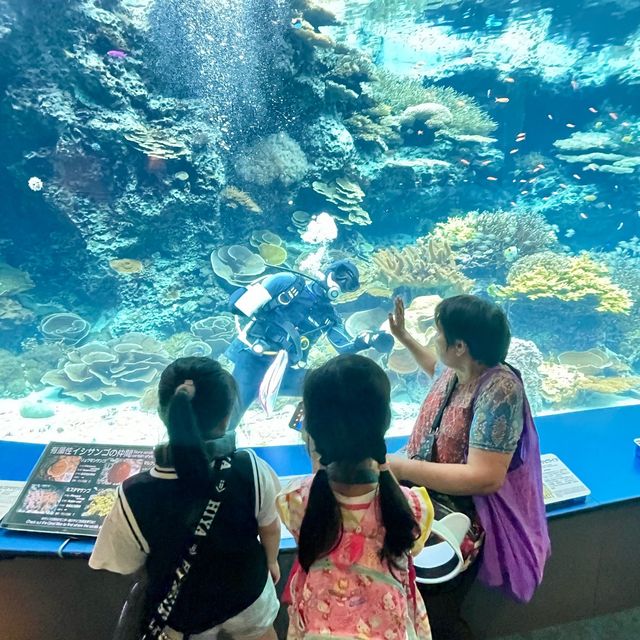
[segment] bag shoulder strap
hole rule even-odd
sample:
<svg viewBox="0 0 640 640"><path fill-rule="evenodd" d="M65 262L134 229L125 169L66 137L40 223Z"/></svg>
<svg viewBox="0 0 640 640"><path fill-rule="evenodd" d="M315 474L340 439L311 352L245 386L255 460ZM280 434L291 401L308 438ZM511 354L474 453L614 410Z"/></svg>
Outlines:
<svg viewBox="0 0 640 640"><path fill-rule="evenodd" d="M448 383L444 398L440 406L429 431L429 435L436 434L438 433L444 413L450 401L458 382L457 374L454 373L451 380Z"/></svg>
<svg viewBox="0 0 640 640"><path fill-rule="evenodd" d="M223 457L215 460L211 481L211 492L201 516L188 540L185 550L174 572L174 576L169 589L165 596L154 610L149 623L141 636L141 640L164 639L164 629L182 588L196 560L200 547L212 530L214 521L222 503L223 496L226 486L228 472L231 467L231 457Z"/></svg>

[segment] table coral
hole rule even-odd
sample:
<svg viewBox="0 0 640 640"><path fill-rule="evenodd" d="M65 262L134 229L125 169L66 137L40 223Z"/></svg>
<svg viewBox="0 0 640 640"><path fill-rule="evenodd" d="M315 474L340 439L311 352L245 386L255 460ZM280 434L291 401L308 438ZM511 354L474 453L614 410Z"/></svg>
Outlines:
<svg viewBox="0 0 640 640"><path fill-rule="evenodd" d="M42 378L43 383L60 389L62 395L71 396L82 402L98 402L104 398L115 396L127 398L138 398L142 396L147 387L157 382L160 374L171 361L161 343L141 333L130 333L106 342L91 342L69 352L66 360L56 369L47 372Z"/></svg>
<svg viewBox="0 0 640 640"><path fill-rule="evenodd" d="M633 301L628 291L612 282L606 265L598 262L585 253L575 256L566 256L546 251L524 257L517 261L509 272L506 286L493 285L489 289L490 294L500 299L517 300L520 296L533 300L544 298L553 298L569 302L581 301L590 297L595 297L595 311L628 314L633 305Z"/></svg>

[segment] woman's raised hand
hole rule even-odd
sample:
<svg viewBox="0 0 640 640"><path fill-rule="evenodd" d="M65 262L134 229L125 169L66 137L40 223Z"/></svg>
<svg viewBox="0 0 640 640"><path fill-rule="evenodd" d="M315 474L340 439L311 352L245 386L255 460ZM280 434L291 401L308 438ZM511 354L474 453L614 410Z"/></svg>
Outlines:
<svg viewBox="0 0 640 640"><path fill-rule="evenodd" d="M403 300L399 296L395 298L394 305L394 311L388 315L390 331L393 336L401 342L406 339L408 335L405 324L405 309Z"/></svg>

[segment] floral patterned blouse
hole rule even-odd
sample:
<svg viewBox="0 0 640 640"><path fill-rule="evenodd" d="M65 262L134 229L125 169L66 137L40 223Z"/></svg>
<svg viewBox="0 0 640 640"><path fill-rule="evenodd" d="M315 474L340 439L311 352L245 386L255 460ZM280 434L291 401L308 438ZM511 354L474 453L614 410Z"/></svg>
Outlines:
<svg viewBox="0 0 640 640"><path fill-rule="evenodd" d="M496 452L511 453L515 451L523 428L523 410L524 390L519 378L505 365L498 365L492 373L464 384L456 384L442 416L441 423L434 443L432 461L440 463L466 464L469 448L473 448ZM423 403L407 446L407 457L416 456L427 436L453 382L455 371L439 366L436 370L437 378ZM450 496L430 491L438 520L451 511L462 511L472 519L472 527L463 547L463 554L469 563L476 557L482 543L483 532L476 515L471 496ZM473 403L480 382L483 386Z"/></svg>

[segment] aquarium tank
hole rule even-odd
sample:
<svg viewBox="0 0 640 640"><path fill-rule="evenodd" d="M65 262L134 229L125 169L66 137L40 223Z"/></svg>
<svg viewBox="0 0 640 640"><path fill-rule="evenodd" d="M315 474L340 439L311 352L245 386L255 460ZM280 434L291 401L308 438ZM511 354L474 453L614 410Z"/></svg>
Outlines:
<svg viewBox="0 0 640 640"><path fill-rule="evenodd" d="M508 360L522 371L531 405L537 415L639 402L640 393L640 3L632 0L315 0L0 0L0 209L0 439L39 442L58 440L155 444L165 436L156 412L158 378L167 363L180 356L212 356L233 370L229 348L244 336L263 302L243 315L230 302L267 276L285 275L306 287L324 286L330 265L346 260L358 270L357 285L322 303L325 315L335 314L348 341L384 331L394 295L405 298L409 329L425 345L433 338L433 310L441 298L467 292L498 302L507 312L514 335ZM258 395L236 430L241 446L299 442L288 423L299 398L283 387L277 395L278 374L298 362L280 358L266 347ZM399 343L363 351L384 366L393 386L393 434L408 434L430 382ZM335 344L319 324L318 335L298 340L302 363L311 368L336 354ZM292 336L300 327L281 324Z"/></svg>

